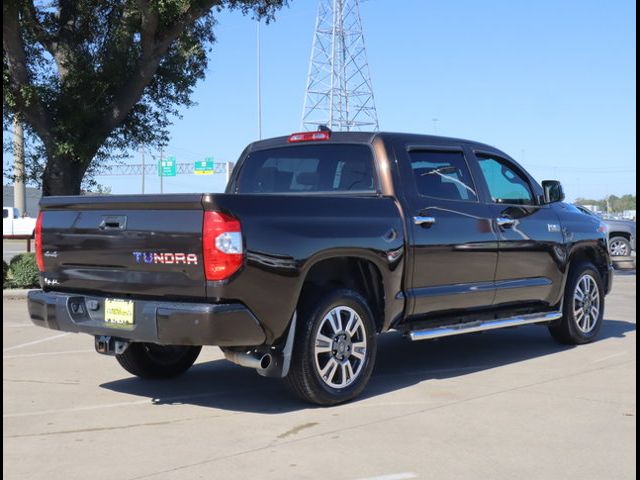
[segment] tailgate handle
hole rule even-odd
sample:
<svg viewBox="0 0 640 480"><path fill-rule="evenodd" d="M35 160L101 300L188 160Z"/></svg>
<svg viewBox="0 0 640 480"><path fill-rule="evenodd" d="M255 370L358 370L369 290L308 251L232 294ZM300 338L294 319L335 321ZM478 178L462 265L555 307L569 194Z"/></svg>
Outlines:
<svg viewBox="0 0 640 480"><path fill-rule="evenodd" d="M104 216L99 226L100 230L126 230L127 217L125 216Z"/></svg>

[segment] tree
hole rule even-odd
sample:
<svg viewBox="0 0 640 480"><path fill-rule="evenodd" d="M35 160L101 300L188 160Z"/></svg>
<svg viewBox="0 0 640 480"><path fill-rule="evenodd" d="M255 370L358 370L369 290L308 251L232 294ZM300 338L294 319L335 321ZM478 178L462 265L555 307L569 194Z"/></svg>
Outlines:
<svg viewBox="0 0 640 480"><path fill-rule="evenodd" d="M598 206L600 210L607 211L607 204L611 211L620 213L626 210L632 210L636 209L636 195L626 194L621 197L615 195L611 195L603 199L599 200L580 198L576 199L575 203L579 205L594 205Z"/></svg>
<svg viewBox="0 0 640 480"><path fill-rule="evenodd" d="M45 160L41 174L43 195L79 194L82 181L87 173L98 168L101 160L141 144L162 144L167 142L170 119L178 114L178 107L192 105L190 97L196 82L204 77L207 66L207 54L215 40L215 15L224 8L235 9L269 21L288 0L61 0L39 3L23 0L4 0L3 5L3 122L6 127L16 114L25 122L27 132L36 136L40 143L37 147Z"/></svg>

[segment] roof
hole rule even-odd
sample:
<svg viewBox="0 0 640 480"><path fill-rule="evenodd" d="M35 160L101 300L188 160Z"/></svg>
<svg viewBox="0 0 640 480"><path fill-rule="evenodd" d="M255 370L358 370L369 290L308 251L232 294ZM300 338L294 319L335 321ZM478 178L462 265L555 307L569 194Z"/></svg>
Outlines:
<svg viewBox="0 0 640 480"><path fill-rule="evenodd" d="M459 145L464 144L473 146L477 148L482 148L490 150L496 150L495 147L475 141L451 137L440 136L409 133L391 132L350 132L339 131L332 132L329 142L370 143L377 137L407 141L437 146ZM250 150L258 150L287 145L289 135L261 140L254 142L249 146ZM320 142L327 142L326 139Z"/></svg>

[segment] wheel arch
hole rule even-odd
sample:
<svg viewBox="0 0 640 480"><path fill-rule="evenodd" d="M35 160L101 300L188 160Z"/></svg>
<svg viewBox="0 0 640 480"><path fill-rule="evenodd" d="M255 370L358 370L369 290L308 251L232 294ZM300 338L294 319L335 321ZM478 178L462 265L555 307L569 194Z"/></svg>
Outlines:
<svg viewBox="0 0 640 480"><path fill-rule="evenodd" d="M631 241L631 234L630 232L620 231L613 231L609 233L609 237L611 238L620 237L624 238L629 241Z"/></svg>
<svg viewBox="0 0 640 480"><path fill-rule="evenodd" d="M386 314L385 285L381 269L372 259L359 255L346 255L344 256L333 256L321 258L311 264L306 271L298 299L298 304L308 300L312 295L338 288L348 288L356 291L364 297L373 313L377 332L384 330Z"/></svg>
<svg viewBox="0 0 640 480"><path fill-rule="evenodd" d="M606 280L610 262L608 252L600 247L592 244L588 244L579 246L573 249L569 257L567 275L577 266L586 261L587 261L594 265L600 274L603 282Z"/></svg>

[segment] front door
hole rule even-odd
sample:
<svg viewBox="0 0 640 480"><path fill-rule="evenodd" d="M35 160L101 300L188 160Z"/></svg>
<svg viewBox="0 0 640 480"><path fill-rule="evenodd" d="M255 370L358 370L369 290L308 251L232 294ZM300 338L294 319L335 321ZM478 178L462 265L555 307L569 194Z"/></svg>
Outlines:
<svg viewBox="0 0 640 480"><path fill-rule="evenodd" d="M497 261L497 235L485 205L481 203L469 169L464 148L454 147L413 146L397 152L402 179L404 200L411 246L408 278L409 314L420 315L479 307L490 306L494 297L494 277Z"/></svg>
<svg viewBox="0 0 640 480"><path fill-rule="evenodd" d="M562 230L558 215L547 205L543 205L534 193L532 181L515 163L493 153L476 152L476 157L490 197L490 203L499 236L499 256L495 279L496 285L496 296L494 301L495 305L517 304L542 301L551 305L559 302L562 289L562 267L565 261L565 253Z"/></svg>

